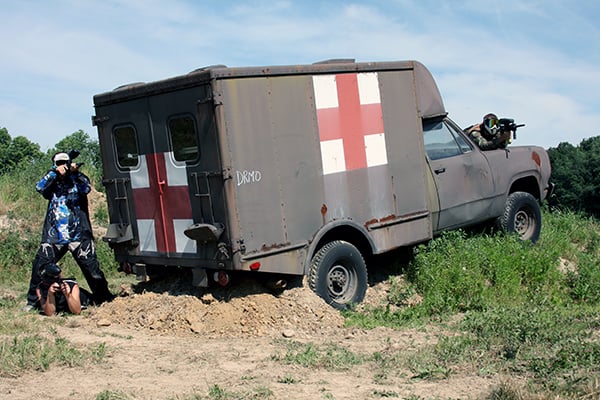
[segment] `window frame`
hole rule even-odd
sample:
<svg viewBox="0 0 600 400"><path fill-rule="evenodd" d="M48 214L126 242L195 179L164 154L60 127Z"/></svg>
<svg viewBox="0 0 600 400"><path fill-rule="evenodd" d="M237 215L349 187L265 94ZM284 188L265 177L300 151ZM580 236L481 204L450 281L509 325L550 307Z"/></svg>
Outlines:
<svg viewBox="0 0 600 400"><path fill-rule="evenodd" d="M459 156L469 152L473 151L471 143L463 136L458 132L457 127L446 118L440 119L435 119L423 120L423 143L425 152L429 160L439 160L447 158ZM445 142L439 142L441 145L446 144L449 146L436 149L427 148L429 147L425 139L426 133L432 131L424 129L427 124L441 124L442 126L441 130L445 131L445 133L449 140ZM438 154L433 153L437 149ZM455 146L450 146L452 142Z"/></svg>
<svg viewBox="0 0 600 400"><path fill-rule="evenodd" d="M140 149L137 131L136 126L132 123L126 123L114 126L112 130L112 136L114 148L116 164L119 170L132 170L138 168L140 165ZM135 155L136 163L132 165L122 165L121 160L119 149L119 144L121 141L117 140L117 130L128 128L132 129L136 152ZM126 154L134 154L130 152Z"/></svg>
<svg viewBox="0 0 600 400"><path fill-rule="evenodd" d="M201 156L200 141L199 142L198 125L196 119L192 113L184 113L182 114L177 114L169 116L166 121L166 129L168 137L169 144L172 154L173 162L181 164L192 164L196 163L200 160ZM195 141L194 147L196 150L194 158L184 159L177 159L177 155L182 153L176 151L175 144L173 138L173 132L171 124L172 121L178 119L183 119L186 118L191 120L193 128L193 137ZM187 147L182 147L182 149L188 148L193 146L185 146Z"/></svg>

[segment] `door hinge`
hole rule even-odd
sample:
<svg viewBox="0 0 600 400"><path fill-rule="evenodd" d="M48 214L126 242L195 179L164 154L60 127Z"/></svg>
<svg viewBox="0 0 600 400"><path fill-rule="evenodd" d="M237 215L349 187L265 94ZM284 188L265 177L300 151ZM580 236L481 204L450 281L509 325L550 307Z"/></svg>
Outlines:
<svg viewBox="0 0 600 400"><path fill-rule="evenodd" d="M92 126L97 126L109 120L110 118L107 116L101 116L103 117L97 116L92 116L91 118L92 122Z"/></svg>

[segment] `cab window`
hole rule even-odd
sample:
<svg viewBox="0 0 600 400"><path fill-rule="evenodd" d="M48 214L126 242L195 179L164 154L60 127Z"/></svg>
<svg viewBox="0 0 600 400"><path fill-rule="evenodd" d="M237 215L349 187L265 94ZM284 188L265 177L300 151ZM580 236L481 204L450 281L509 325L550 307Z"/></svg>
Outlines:
<svg viewBox="0 0 600 400"><path fill-rule="evenodd" d="M139 152L136 132L133 126L123 126L114 128L114 139L117 155L117 163L120 168L126 168L137 167L139 160Z"/></svg>
<svg viewBox="0 0 600 400"><path fill-rule="evenodd" d="M198 159L199 155L198 139L197 138L195 122L192 116L188 115L183 116L178 116L169 119L168 124L170 139L174 157L176 161L193 161Z"/></svg>
<svg viewBox="0 0 600 400"><path fill-rule="evenodd" d="M471 150L471 148L462 136L453 133L445 123L441 120L435 121L426 121L423 123L424 143L426 152L429 159L434 160L456 156Z"/></svg>

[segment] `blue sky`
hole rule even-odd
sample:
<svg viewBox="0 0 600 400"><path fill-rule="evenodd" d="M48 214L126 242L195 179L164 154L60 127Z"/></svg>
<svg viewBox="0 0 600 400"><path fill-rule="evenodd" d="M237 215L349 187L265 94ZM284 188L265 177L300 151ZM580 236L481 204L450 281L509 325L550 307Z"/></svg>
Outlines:
<svg viewBox="0 0 600 400"><path fill-rule="evenodd" d="M93 96L126 83L158 80L186 73L200 67L215 64L234 66L280 65L309 63L330 58L354 58L358 61L420 60L429 68L436 80L451 118L462 126L477 122L489 111L525 124L514 144L536 144L549 148L566 141L577 146L582 139L600 135L600 105L600 3L596 0L481 0L295 1L105 0L101 1L71 0L0 0L2 40L0 44L0 127L6 127L11 136L25 136L45 150L80 128L94 138L98 134L92 124Z"/></svg>

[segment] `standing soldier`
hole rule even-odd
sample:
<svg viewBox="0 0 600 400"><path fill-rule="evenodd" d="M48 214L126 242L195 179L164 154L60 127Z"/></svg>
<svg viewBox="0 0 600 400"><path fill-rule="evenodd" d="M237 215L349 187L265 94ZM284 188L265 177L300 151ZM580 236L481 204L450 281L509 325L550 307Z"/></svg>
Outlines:
<svg viewBox="0 0 600 400"><path fill-rule="evenodd" d="M40 272L46 265L57 263L69 250L81 269L93 295L93 302L97 305L115 298L109 290L107 281L99 265L96 254L92 230L87 207L87 195L91 190L91 185L88 177L79 171L79 165L72 163L72 159L80 153L72 151L68 154L63 152L57 153L53 156L53 168L36 184L36 190L49 201L47 212L43 227L41 244L33 262L30 284L25 309L39 308L36 289L41 280Z"/></svg>

